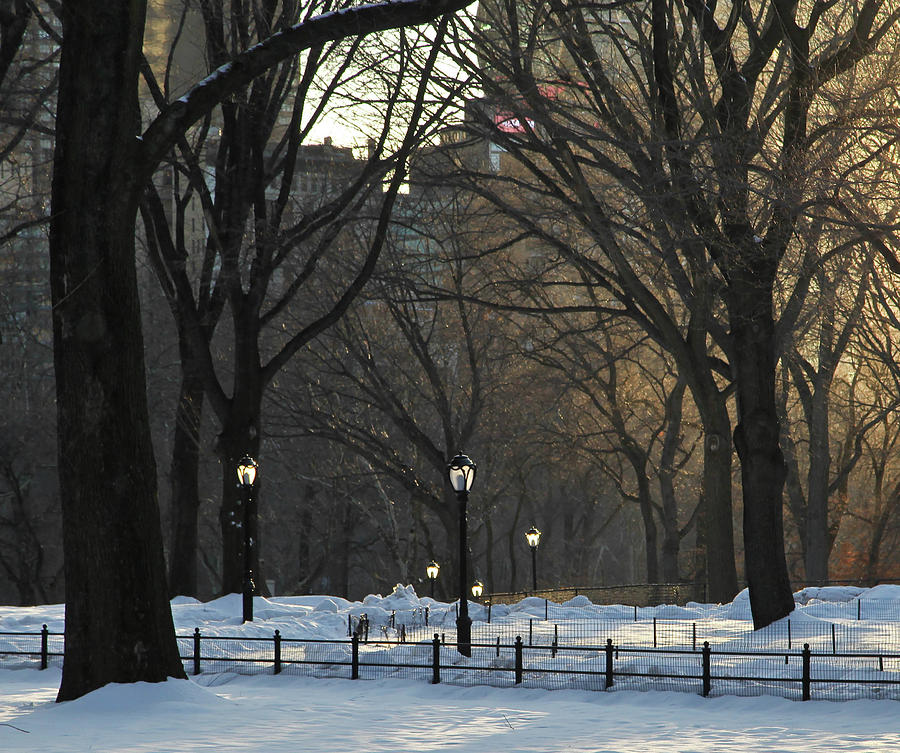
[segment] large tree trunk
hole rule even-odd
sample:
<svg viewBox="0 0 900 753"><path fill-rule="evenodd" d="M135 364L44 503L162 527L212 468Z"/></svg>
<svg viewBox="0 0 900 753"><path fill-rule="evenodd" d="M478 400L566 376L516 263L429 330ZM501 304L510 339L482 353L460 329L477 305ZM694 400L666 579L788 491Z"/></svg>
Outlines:
<svg viewBox="0 0 900 753"><path fill-rule="evenodd" d="M725 603L732 600L738 591L734 544L734 531L732 497L732 445L730 439L731 428L725 398L716 386L711 374L701 375L701 383L692 389L694 400L700 412L705 437L704 444L701 508L698 517L698 541L705 554L704 565L707 587L707 596L712 602Z"/></svg>
<svg viewBox="0 0 900 753"><path fill-rule="evenodd" d="M807 479L807 498L805 536L805 561L807 582L824 584L828 578L828 562L831 546L828 516L829 487L831 470L829 421L828 412L829 407L828 390L822 385L817 384L813 397L812 414L810 418L809 435L810 444L809 457L810 464Z"/></svg>
<svg viewBox="0 0 900 753"><path fill-rule="evenodd" d="M730 287L728 301L735 356L738 421L734 434L735 443L741 462L744 515L745 566L755 629L759 629L789 614L794 605L785 559L783 535L783 489L787 470L779 443L779 426L775 398L775 329L772 309L774 272L766 274L763 260L754 260L748 253L744 275L737 274Z"/></svg>
<svg viewBox="0 0 900 753"><path fill-rule="evenodd" d="M139 0L131 3L82 0L64 5L50 234L51 279L58 420L59 473L64 532L66 596L65 657L58 700L74 699L109 682L160 681L170 677L184 677L168 603L156 483L156 467L151 443L145 386L143 345L134 258L135 221L139 188L133 170L139 123L137 92L145 8Z"/></svg>
<svg viewBox="0 0 900 753"><path fill-rule="evenodd" d="M248 316L244 309L248 306L258 307L258 303L248 302L248 295L239 290L231 296L234 333L235 370L233 380L233 395L218 415L222 428L217 441L217 453L221 462L222 482L222 502L219 513L222 538L222 593L241 593L243 588L244 562L244 546L242 494L236 472L237 464L247 454L258 461L261 442L261 404L264 386L262 380L258 339L260 326L257 316ZM264 582L259 566L259 545L256 522L261 484L265 477L264 468L261 463L254 487L254 501L248 517L252 541L250 566L258 589Z"/></svg>
<svg viewBox="0 0 900 753"><path fill-rule="evenodd" d="M197 597L198 593L198 514L200 503L198 484L200 453L200 424L202 416L204 398L203 379L198 375L193 375L184 370L175 424L171 468L171 548L169 554L169 596L184 595ZM189 355L183 347L182 352L182 364Z"/></svg>
<svg viewBox="0 0 900 753"><path fill-rule="evenodd" d="M680 579L678 561L681 537L678 524L678 514L677 499L674 486L675 472L675 455L681 433L683 400L686 384L684 380L679 380L666 400L666 433L663 443L658 474L661 500L663 531L663 538L661 550L661 564L663 581L667 583L678 583Z"/></svg>
<svg viewBox="0 0 900 753"><path fill-rule="evenodd" d="M643 525L645 548L646 578L648 583L659 583L658 547L658 534L653 512L649 480L646 475L645 466L639 474L635 464L638 487L638 501Z"/></svg>
<svg viewBox="0 0 900 753"><path fill-rule="evenodd" d="M732 446L728 433L717 431L721 427L716 423L713 432L706 427L707 432L704 443L702 530L704 534L705 564L708 588L708 597L712 602L725 603L733 599L737 592L737 574L735 560L731 494L732 496Z"/></svg>

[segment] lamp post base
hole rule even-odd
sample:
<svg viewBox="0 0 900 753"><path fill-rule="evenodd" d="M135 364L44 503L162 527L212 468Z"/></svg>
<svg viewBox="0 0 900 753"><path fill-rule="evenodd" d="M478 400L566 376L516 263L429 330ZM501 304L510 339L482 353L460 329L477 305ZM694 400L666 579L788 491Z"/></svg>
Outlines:
<svg viewBox="0 0 900 753"><path fill-rule="evenodd" d="M251 576L245 583L243 590L242 610L243 616L243 622L249 622L253 621L253 599L255 591L255 584Z"/></svg>
<svg viewBox="0 0 900 753"><path fill-rule="evenodd" d="M472 620L466 615L460 615L457 620L456 624L457 628L457 646L459 653L467 657L471 657L471 628Z"/></svg>

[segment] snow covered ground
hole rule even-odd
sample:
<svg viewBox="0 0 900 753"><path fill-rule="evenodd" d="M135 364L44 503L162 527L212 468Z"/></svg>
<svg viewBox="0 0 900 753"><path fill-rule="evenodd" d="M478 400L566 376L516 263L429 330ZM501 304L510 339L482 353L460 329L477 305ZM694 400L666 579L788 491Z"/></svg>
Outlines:
<svg viewBox="0 0 900 753"><path fill-rule="evenodd" d="M30 668L0 669L0 751L154 751L246 751L324 753L401 753L451 749L463 752L531 753L536 751L729 753L733 751L874 753L900 750L897 701L879 700L798 702L775 697L702 697L697 693L552 691L530 688L463 687L398 679L358 681L264 674L248 676L227 672L206 672L187 681L105 687L74 702L54 703L61 672L55 667L42 671ZM177 632L185 635L200 627L204 635L270 637L276 628L287 638L344 638L349 616L367 613L374 626L407 620L412 625L429 606L430 624L453 621L451 606L417 597L408 586L358 603L324 596L257 598L254 624L241 625L240 598L231 596L205 604L181 598L172 603ZM857 621L856 598L866 607L892 609L900 598L900 588L882 586L872 590L838 589L798 592L794 623L818 621L884 631L881 621ZM58 605L32 608L0 607L0 633L37 632L45 623L52 632L63 630L63 608ZM744 595L728 606L657 607L652 613L683 620L747 620ZM512 607L493 608L492 627L543 620L544 604L532 598ZM566 606L554 606L553 620L562 624L568 617L611 619L616 609L624 623L628 608L595 606L578 599ZM483 617L480 607L473 607L473 617ZM16 666L0 656L3 667Z"/></svg>
<svg viewBox="0 0 900 753"><path fill-rule="evenodd" d="M114 751L158 753L181 751L252 751L262 753L417 753L449 749L462 753L555 753L561 751L635 753L777 753L782 751L817 753L871 753L900 750L896 701L794 702L773 697L704 699L692 694L623 692L617 693L457 687L396 680L365 682L273 676L200 676L199 681L172 681L157 685L108 686L78 700L60 704L53 703L60 672L54 670L4 670L0 676L0 749L7 753Z"/></svg>

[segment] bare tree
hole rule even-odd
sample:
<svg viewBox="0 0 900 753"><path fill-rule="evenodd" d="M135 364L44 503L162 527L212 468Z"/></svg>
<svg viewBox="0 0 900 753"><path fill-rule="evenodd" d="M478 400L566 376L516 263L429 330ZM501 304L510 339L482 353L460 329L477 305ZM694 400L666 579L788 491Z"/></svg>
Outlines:
<svg viewBox="0 0 900 753"><path fill-rule="evenodd" d="M0 571L4 581L12 583L17 600L25 605L59 597L59 522L55 476L53 428L52 373L48 282L46 273L49 172L59 40L58 22L51 3L14 0L0 6L0 245L3 260L0 264L0 387L7 405L0 448Z"/></svg>
<svg viewBox="0 0 900 753"><path fill-rule="evenodd" d="M679 582L678 553L681 539L694 527L697 503L684 516L684 526L679 525L676 477L693 452L683 444L682 404L685 386L672 372L665 356L647 338L628 331L619 322L553 313L547 315L545 328L551 336L544 341L533 332L525 355L562 375L561 395L569 394L568 420L557 428L548 426L545 430L558 432L558 439L586 455L611 479L622 498L638 506L643 524L647 582Z"/></svg>
<svg viewBox="0 0 900 753"><path fill-rule="evenodd" d="M407 205L399 218L416 218L421 234L412 234L400 219L401 235L408 243L396 243L364 305L353 310L315 352L317 380L312 390L311 414L296 421L312 435L343 445L357 455L371 472L408 496L413 519L421 516L420 506L439 522L443 533L439 538L449 582L458 539L458 520L455 497L446 483L446 463L458 450L473 454L480 466L491 467L489 479L498 472L482 427L501 378L503 354L496 335L481 311L473 311L460 300L427 306L420 305L406 282L407 275L431 274L439 267L458 292L476 272L460 261L461 249L478 240L478 233L457 228L452 211L430 216L435 224L429 225L422 203ZM490 505L490 483L479 478L479 493L473 496L473 514ZM386 541L393 540L393 534L386 530ZM419 245L429 245L424 254Z"/></svg>
<svg viewBox="0 0 900 753"><path fill-rule="evenodd" d="M184 213L172 224L160 196L151 194L143 214L150 233L152 257L179 326L184 379L178 426L189 430L177 435L172 475L175 504L172 585L188 591L196 586L191 571L196 539L196 434L205 394L220 426L216 450L222 467L222 504L219 512L223 549L223 591L240 591L243 568L240 500L232 471L244 453L259 457L263 435L262 395L294 355L338 319L364 285L380 253L388 220L404 174L404 160L429 127L423 99L440 44L422 34L399 32L391 47L340 41L312 51L300 61L291 58L254 83L243 99L234 98L222 104L222 123L211 149L215 183L208 187L196 148L180 144L188 193L198 193L209 229L203 250L190 265L191 250L185 248ZM367 158L356 160L329 145L317 148L303 144L312 129L347 88L358 87L372 74L384 75L382 96L369 80L370 105L385 104ZM247 6L243 14L225 13L212 3L203 12L213 67L235 54L222 40L239 40L246 45L272 28L289 26L305 8L288 3L277 18ZM229 311L230 348L218 347L211 337L224 310ZM406 133L395 148L388 144L401 127ZM307 180L317 183L317 191L300 191ZM278 127L281 113L291 116L287 126ZM258 548L254 549L253 571L259 573ZM225 364L217 363L216 354L224 352Z"/></svg>
<svg viewBox="0 0 900 753"><path fill-rule="evenodd" d="M858 330L866 326L863 320L864 305L868 299L873 252L867 249L857 258L846 250L834 259L829 252L816 263L816 270L811 281L815 292L808 295L804 313L799 314L793 327L785 327L782 334L788 341L782 355L783 375L779 406L783 430L781 440L787 466L786 499L799 536L806 581L811 583L828 581L828 561L846 506L846 497L841 492L860 457L862 436L879 423L881 410L870 411L861 406L854 406L861 420L842 421L835 432L832 427L841 397L839 372L849 349L858 338ZM800 414L791 415L788 406L789 394L796 394ZM826 240L818 234L811 239L814 246L822 247Z"/></svg>
<svg viewBox="0 0 900 753"><path fill-rule="evenodd" d="M599 293L608 312L635 319L671 354L696 403L705 429L705 469L718 468L718 480L706 476L705 496L709 546L718 550L710 560L711 592L719 599L736 586L730 551L730 430L725 400L731 388L736 402L734 445L741 463L745 568L756 627L763 627L794 608L783 553L782 495L785 473L775 395L778 331L774 304L780 269L800 225L818 213L832 225L853 224L859 233L882 237L891 226L856 211L854 177L894 139L890 85L895 56L885 55L885 74L870 79L855 75L871 54L890 46L898 14L876 2L862 2L848 10L820 3L810 10L778 1L724 8L700 2L602 6L560 2L484 4L474 56L460 35L461 61L478 59L469 69L487 95L470 108L469 131L502 148L496 180L483 173L474 189L497 201L572 270L568 277ZM535 221L519 197L527 191L535 204L558 203L578 228L578 244L564 238L551 223ZM862 122L870 139L838 149L834 134ZM804 292L812 267L801 266L788 299ZM517 167L502 168L508 155Z"/></svg>
<svg viewBox="0 0 900 753"><path fill-rule="evenodd" d="M138 97L145 4L120 4L91 0L62 3L63 32L50 230L50 251L66 589L66 654L59 700L76 698L108 682L156 681L184 675L176 644L168 602L156 488L155 461L149 434L143 353L134 258L136 217L141 197L155 169L189 127L282 60L337 39L428 22L466 4L441 0L366 5L307 19L243 51L162 111L141 134Z"/></svg>
<svg viewBox="0 0 900 753"><path fill-rule="evenodd" d="M39 230L48 220L46 196L49 186L54 101L57 83L57 67L59 51L59 22L55 12L56 4L23 0L13 0L0 6L0 228L0 246L20 255L19 268L33 272L34 264L24 256L46 252L38 240L43 237Z"/></svg>

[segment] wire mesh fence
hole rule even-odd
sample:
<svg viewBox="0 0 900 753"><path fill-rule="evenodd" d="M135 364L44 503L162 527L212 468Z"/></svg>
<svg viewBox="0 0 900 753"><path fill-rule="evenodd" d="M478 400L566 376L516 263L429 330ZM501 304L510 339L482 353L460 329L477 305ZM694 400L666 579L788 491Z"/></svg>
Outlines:
<svg viewBox="0 0 900 753"><path fill-rule="evenodd" d="M695 652L706 641L715 647L746 651L793 651L807 643L817 652L857 652L865 654L890 653L900 645L900 623L861 624L854 621L838 622L804 619L780 621L762 630L755 630L748 620L706 619L694 620L651 618L637 620L584 620L555 622L537 619L510 620L496 623L472 623L472 639L477 642L510 644L520 635L527 646L570 646L603 645L608 638L621 647L689 649ZM438 626L402 626L388 631L388 637L415 642L428 640L437 629L446 642L456 640L455 623L445 623Z"/></svg>
<svg viewBox="0 0 900 753"><path fill-rule="evenodd" d="M747 620L643 618L639 613L636 619L554 621L534 619L473 623L471 657L463 657L457 648L454 620L442 619L440 626L389 624L372 627L363 615L348 622L348 637L335 640L284 638L277 629L271 637L201 635L200 629L177 638L186 673L286 674L357 679L399 678L464 685L521 686L554 689L612 690L669 690L710 695L774 695L799 699L900 698L900 624L849 619L829 621L801 615L755 631ZM61 665L64 651L62 633L50 633L45 627L40 633L0 633L0 667Z"/></svg>
<svg viewBox="0 0 900 753"><path fill-rule="evenodd" d="M40 632L0 632L0 666L11 668L40 666L41 670L51 666L61 666L64 653L63 633L50 632L45 624Z"/></svg>

